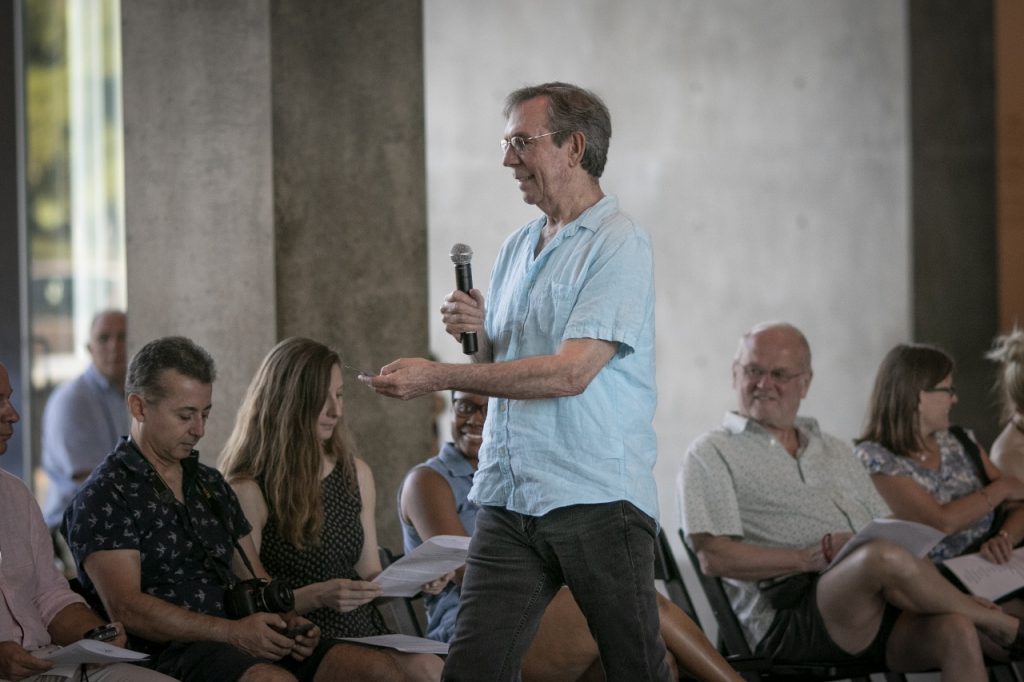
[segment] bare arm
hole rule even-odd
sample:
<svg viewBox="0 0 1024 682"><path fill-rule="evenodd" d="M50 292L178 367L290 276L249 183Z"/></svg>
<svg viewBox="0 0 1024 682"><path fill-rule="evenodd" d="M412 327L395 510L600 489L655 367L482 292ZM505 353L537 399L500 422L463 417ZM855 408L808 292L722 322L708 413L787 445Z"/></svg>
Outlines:
<svg viewBox="0 0 1024 682"><path fill-rule="evenodd" d="M823 570L827 563L822 555L820 545L801 549L777 548L755 545L726 536L703 534L693 534L691 540L700 562L702 572L707 575L750 581L754 581L803 572L817 572Z"/></svg>
<svg viewBox="0 0 1024 682"><path fill-rule="evenodd" d="M79 602L70 605L60 610L47 626L47 630L54 644L65 646L80 640L86 632L107 623L98 614L85 604ZM118 627L118 637L110 643L120 646L124 646L127 639L123 627Z"/></svg>
<svg viewBox="0 0 1024 682"><path fill-rule="evenodd" d="M426 467L417 467L408 474L402 488L400 503L400 511L403 517L412 524L421 538L426 540L437 535L448 535L465 536L469 535L458 516L456 509L455 498L447 481L435 471ZM461 583L464 567L457 569L454 579L456 583Z"/></svg>
<svg viewBox="0 0 1024 682"><path fill-rule="evenodd" d="M581 394L597 374L611 359L618 350L618 342L583 338L564 340L556 354L531 357L497 363L447 364L420 359L400 359L384 367L378 376L360 376L359 379L383 395L404 399L414 398L434 391L452 389L499 397L517 399L536 399L572 396Z"/></svg>
<svg viewBox="0 0 1024 682"><path fill-rule="evenodd" d="M1024 492L1024 486L1015 478L1001 475L982 451L982 459L993 482L975 492L944 504L938 502L933 496L910 477L881 474L872 474L871 478L876 488L896 517L925 524L949 534L963 530L987 514L996 506L1006 501L1019 499Z"/></svg>
<svg viewBox="0 0 1024 682"><path fill-rule="evenodd" d="M262 531L266 524L268 516L268 509L262 493L256 481L250 478L238 478L229 482L235 492L242 510L252 529L248 535L240 543L257 572L267 574L259 559L262 535ZM233 570L236 575L250 578L248 571L237 552L233 558ZM269 577L263 574L258 577Z"/></svg>
<svg viewBox="0 0 1024 682"><path fill-rule="evenodd" d="M124 624L128 631L155 642L181 641L216 641L228 643L253 655L276 660L292 651L292 640L276 632L273 627L283 628L286 624L279 614L257 613L235 621L191 611L141 592L141 564L139 552L135 550L105 550L92 553L85 560L83 566L92 580L107 611L111 618Z"/></svg>
<svg viewBox="0 0 1024 682"><path fill-rule="evenodd" d="M378 542L375 521L375 488L372 470L363 460L356 458L355 463L360 496L362 501L362 508L360 514L360 521L362 526L364 541L360 557L355 566L356 572L366 580L371 580L379 574L382 570L378 548Z"/></svg>

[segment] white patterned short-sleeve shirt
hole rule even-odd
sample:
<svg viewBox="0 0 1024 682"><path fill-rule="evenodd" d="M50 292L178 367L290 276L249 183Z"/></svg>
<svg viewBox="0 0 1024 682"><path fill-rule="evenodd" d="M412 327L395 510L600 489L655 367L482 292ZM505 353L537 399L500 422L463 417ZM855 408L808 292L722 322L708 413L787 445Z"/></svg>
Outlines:
<svg viewBox="0 0 1024 682"><path fill-rule="evenodd" d="M802 548L816 545L824 534L832 532L855 532L873 519L890 515L890 511L873 486L868 474L848 444L821 431L815 419L797 418L795 425L800 435L801 448L795 458L758 423L734 413L727 413L721 427L698 438L685 455L678 480L683 528L688 537L699 533L730 536L751 544L773 547ZM762 639L775 614L754 582L726 579L724 585L752 648Z"/></svg>

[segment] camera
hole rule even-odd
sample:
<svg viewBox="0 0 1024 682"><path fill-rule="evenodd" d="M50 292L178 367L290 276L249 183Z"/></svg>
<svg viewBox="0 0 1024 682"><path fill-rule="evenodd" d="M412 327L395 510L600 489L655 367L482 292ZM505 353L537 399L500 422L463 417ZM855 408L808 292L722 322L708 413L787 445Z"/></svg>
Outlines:
<svg viewBox="0 0 1024 682"><path fill-rule="evenodd" d="M238 582L225 593L225 609L228 616L234 619L240 619L258 612L282 613L290 611L294 608L294 597L292 589L281 581L276 579L268 581L263 579L255 578Z"/></svg>

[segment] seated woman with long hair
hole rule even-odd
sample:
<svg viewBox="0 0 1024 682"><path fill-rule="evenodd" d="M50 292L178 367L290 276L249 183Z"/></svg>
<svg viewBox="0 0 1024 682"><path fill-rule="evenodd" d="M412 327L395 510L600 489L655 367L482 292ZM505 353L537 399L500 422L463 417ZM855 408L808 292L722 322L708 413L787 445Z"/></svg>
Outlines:
<svg viewBox="0 0 1024 682"><path fill-rule="evenodd" d="M236 419L234 430L221 456L220 468L234 489L253 528L252 535L264 568L294 589L296 611L318 625L325 639L368 636L387 633L385 622L371 602L381 589L369 581L381 571L374 515L375 499L373 477L369 466L357 457L342 414L342 363L337 353L320 343L305 338L290 338L278 344L265 358L250 385ZM332 656L345 655L344 669L351 672L351 679L438 680L444 663L434 655L402 653L340 641L332 649ZM438 592L447 580L426 587Z"/></svg>
<svg viewBox="0 0 1024 682"><path fill-rule="evenodd" d="M1002 395L1004 417L1006 424L1003 430L994 442L991 449L993 462L1003 471L1024 480L1024 331L1016 327L1011 333L997 338L993 349L988 353L987 357L1000 363L999 377L997 387Z"/></svg>
<svg viewBox="0 0 1024 682"><path fill-rule="evenodd" d="M1014 503L1024 498L1024 484L1015 477L1003 474L968 433L950 424L950 410L958 400L953 382L954 362L950 356L936 347L920 344L902 344L891 350L880 366L873 389L866 427L854 450L870 471L874 484L897 518L923 523L948 534L931 552L931 558L936 561L979 550L984 557L999 564L1007 561L1013 548L1024 539L1024 508ZM996 510L1007 512L1001 522Z"/></svg>

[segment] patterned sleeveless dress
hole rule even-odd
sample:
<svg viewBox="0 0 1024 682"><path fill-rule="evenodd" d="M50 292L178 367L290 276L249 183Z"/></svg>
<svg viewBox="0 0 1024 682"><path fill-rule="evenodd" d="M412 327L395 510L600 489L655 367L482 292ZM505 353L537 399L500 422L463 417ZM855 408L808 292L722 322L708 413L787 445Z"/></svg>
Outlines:
<svg viewBox="0 0 1024 682"><path fill-rule="evenodd" d="M354 568L362 551L364 536L360 521L361 499L357 491L347 491L341 467L336 468L320 482L325 516L319 545L306 547L302 550L283 540L278 531L276 521L270 518L262 532L260 555L262 563L270 575L283 580L293 589L314 583L336 578L361 580ZM319 608L304 615L321 629L323 638L359 637L389 633L380 612L371 604L365 604L352 611L343 613L332 608Z"/></svg>

